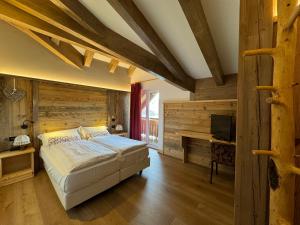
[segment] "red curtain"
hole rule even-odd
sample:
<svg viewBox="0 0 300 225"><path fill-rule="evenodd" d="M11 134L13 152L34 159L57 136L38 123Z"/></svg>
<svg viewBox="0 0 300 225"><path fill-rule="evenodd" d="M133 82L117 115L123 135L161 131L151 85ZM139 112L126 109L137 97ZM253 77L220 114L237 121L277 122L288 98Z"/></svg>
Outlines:
<svg viewBox="0 0 300 225"><path fill-rule="evenodd" d="M131 90L130 109L130 138L133 139L137 140L141 140L141 85L140 83L136 83L131 85Z"/></svg>

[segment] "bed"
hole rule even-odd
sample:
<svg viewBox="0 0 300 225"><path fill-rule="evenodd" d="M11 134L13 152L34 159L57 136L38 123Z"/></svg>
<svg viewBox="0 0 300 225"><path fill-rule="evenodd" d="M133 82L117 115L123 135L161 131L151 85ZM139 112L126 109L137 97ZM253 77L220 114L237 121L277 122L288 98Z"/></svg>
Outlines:
<svg viewBox="0 0 300 225"><path fill-rule="evenodd" d="M116 153L100 145L85 140L75 141L63 143L51 146L41 146L40 155L43 160L45 169L64 208L67 210L77 205L99 193L119 183L120 178L120 167L118 158ZM75 156L79 153L82 157L85 154L89 156L87 157L79 163ZM72 151L75 157L69 155ZM96 151L95 155L92 151ZM66 155L65 152L69 152ZM74 161L75 163L69 162Z"/></svg>
<svg viewBox="0 0 300 225"><path fill-rule="evenodd" d="M150 160L148 156L149 152L147 145L145 142L133 140L128 138L116 135L112 135L108 134L106 135L102 135L89 138L89 140L102 145L108 148L117 153L118 153L118 157L120 162L120 179L123 180L131 176L139 171L142 173L142 170L150 166Z"/></svg>
<svg viewBox="0 0 300 225"><path fill-rule="evenodd" d="M94 196L110 188L125 179L141 171L150 165L150 160L148 157L148 149L145 144L128 139L119 139L118 136L109 135L105 132L106 140L102 140L103 133L99 133L97 128L97 133L89 132L89 138L83 135L79 129L73 129L48 133L43 134L38 136L43 144L40 150L40 156L43 160L45 169L56 192L65 210L68 210ZM115 145L108 145L109 142L115 142Z"/></svg>

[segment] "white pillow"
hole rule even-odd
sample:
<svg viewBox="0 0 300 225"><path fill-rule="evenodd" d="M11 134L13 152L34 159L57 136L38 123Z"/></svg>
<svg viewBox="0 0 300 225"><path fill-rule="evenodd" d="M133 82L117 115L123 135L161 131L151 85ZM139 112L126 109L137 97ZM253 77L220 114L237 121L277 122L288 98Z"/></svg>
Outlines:
<svg viewBox="0 0 300 225"><path fill-rule="evenodd" d="M98 136L103 136L111 134L107 131L107 127L105 126L98 126L96 127L79 127L79 132L82 138L87 139Z"/></svg>
<svg viewBox="0 0 300 225"><path fill-rule="evenodd" d="M43 145L48 146L54 145L56 144L68 142L81 140L81 138L78 132L78 129L68 129L70 130L66 130L51 132L38 135L38 138L42 141Z"/></svg>

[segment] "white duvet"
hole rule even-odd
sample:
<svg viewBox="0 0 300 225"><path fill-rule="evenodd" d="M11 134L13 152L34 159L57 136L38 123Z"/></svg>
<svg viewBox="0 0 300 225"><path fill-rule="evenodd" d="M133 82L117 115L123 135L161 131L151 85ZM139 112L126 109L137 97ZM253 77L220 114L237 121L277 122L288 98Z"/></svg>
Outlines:
<svg viewBox="0 0 300 225"><path fill-rule="evenodd" d="M55 168L59 170L62 175L65 176L69 174L74 171L96 164L108 159L115 157L117 153L103 146L93 142L85 140L76 141L63 143L50 146L42 146L43 154L46 154L48 159L50 160L52 164Z"/></svg>
<svg viewBox="0 0 300 225"><path fill-rule="evenodd" d="M146 146L146 143L144 142L131 139L123 137L116 135L107 135L103 136L97 136L90 139L88 139L97 143L101 144L106 147L120 154L122 154L138 149Z"/></svg>

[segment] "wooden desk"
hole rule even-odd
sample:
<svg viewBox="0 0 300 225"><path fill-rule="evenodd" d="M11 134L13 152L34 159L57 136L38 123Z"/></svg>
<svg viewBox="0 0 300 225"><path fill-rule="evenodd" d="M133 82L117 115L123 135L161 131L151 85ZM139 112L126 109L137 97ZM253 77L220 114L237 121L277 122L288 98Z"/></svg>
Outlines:
<svg viewBox="0 0 300 225"><path fill-rule="evenodd" d="M10 151L1 152L0 155L0 187L7 185L24 180L25 179L30 178L34 176L34 154L35 150L32 146L24 150ZM19 169L15 172L16 168L10 168L7 172L8 168L4 167L3 159L4 160L10 158L21 156L27 154L31 155L30 156L29 161L30 166L29 168ZM5 174L4 173L6 170Z"/></svg>
<svg viewBox="0 0 300 225"><path fill-rule="evenodd" d="M183 155L183 162L185 163L187 160L187 144L188 138L193 138L197 139L206 140L212 143L217 143L227 145L231 145L236 146L236 142L231 142L220 140L213 138L212 134L207 133L203 133L191 131L187 131L183 130L176 133L181 136L181 143L183 150L184 154Z"/></svg>

